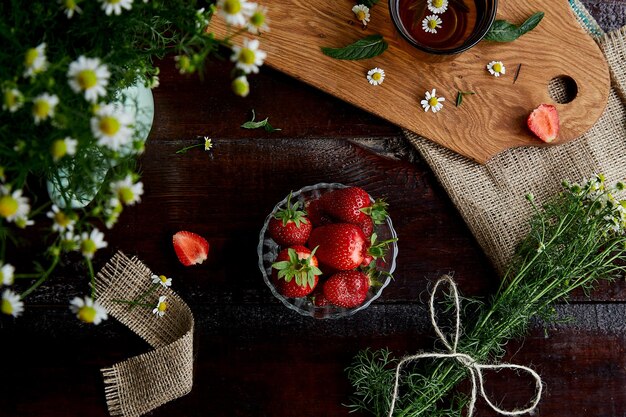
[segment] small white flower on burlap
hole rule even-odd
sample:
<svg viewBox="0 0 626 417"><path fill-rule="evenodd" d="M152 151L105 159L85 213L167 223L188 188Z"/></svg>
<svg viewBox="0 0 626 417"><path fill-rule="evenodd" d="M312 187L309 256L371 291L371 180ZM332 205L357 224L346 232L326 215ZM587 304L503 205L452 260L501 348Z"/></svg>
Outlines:
<svg viewBox="0 0 626 417"><path fill-rule="evenodd" d="M259 41L255 39L251 40L245 38L243 41L243 46L234 45L232 48L232 52L231 61L236 63L235 67L242 70L245 74L255 73L259 73L259 66L263 65L264 60L267 56L266 52L259 50Z"/></svg>
<svg viewBox="0 0 626 417"><path fill-rule="evenodd" d="M86 323L97 325L102 321L108 319L108 312L99 302L92 299L91 297L85 296L84 298L76 297L70 301L70 310L76 315L78 319Z"/></svg>
<svg viewBox="0 0 626 417"><path fill-rule="evenodd" d="M506 74L506 69L502 61L491 61L486 67L490 74L494 75L496 77Z"/></svg>
<svg viewBox="0 0 626 417"><path fill-rule="evenodd" d="M437 33L437 29L442 27L442 23L443 23L439 16L438 16L434 14L423 19L422 23L422 27L424 31L435 34Z"/></svg>
<svg viewBox="0 0 626 417"><path fill-rule="evenodd" d="M166 301L167 297L165 296L160 296L158 302L157 306L153 309L152 313L156 315L158 317L162 317L164 316L167 309L167 305Z"/></svg>
<svg viewBox="0 0 626 417"><path fill-rule="evenodd" d="M359 20L365 27L370 21L370 9L366 6L362 4L358 4L360 5L355 5L352 9L352 11L355 15L357 20Z"/></svg>
<svg viewBox="0 0 626 417"><path fill-rule="evenodd" d="M164 275L159 275L153 274L151 278L153 283L162 285L164 287L171 287L172 283L172 278L169 278Z"/></svg>
<svg viewBox="0 0 626 417"><path fill-rule="evenodd" d="M427 2L427 6L429 10L433 13L437 14L441 14L445 12L447 10L448 6L448 0L428 0Z"/></svg>
<svg viewBox="0 0 626 417"><path fill-rule="evenodd" d="M376 86L382 84L385 78L385 73L383 69L376 67L376 68L369 70L367 74L367 79L369 83Z"/></svg>
<svg viewBox="0 0 626 417"><path fill-rule="evenodd" d="M436 89L433 89L432 92L425 92L425 99L421 100L421 104L425 112L432 110L433 114L441 110L443 106L443 102L445 101L445 97L437 97L436 93Z"/></svg>
<svg viewBox="0 0 626 417"><path fill-rule="evenodd" d="M8 289L7 289L2 293L2 298L0 302L0 310L3 314L10 315L14 317L18 317L24 310L24 303L20 300L20 296L14 292Z"/></svg>

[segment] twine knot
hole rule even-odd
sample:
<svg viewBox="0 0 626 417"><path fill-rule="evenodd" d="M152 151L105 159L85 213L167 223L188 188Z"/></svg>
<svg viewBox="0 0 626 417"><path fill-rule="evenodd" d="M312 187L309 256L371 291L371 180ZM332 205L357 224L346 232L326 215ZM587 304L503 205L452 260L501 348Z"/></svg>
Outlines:
<svg viewBox="0 0 626 417"><path fill-rule="evenodd" d="M460 301L456 284L450 276L445 275L436 282L432 292L429 305L431 322L436 333L450 353L440 353L434 352L417 354L405 357L399 362L396 369L394 390L388 417L392 417L399 394L400 373L403 366L412 361L427 358L435 358L440 359L453 358L469 370L472 383L472 388L467 417L473 416L476 401L479 389L482 397L493 410L502 415L513 416L531 412L535 409L541 398L543 387L541 377L532 369L524 366L506 363L491 365L480 364L468 354L457 352L458 343L461 329L460 320ZM508 369L525 371L535 379L535 395L528 407L523 409L504 410L493 404L485 392L483 370L499 370ZM456 318L454 339L451 344L436 322L435 304L435 297L438 287L443 283L449 284L454 299Z"/></svg>

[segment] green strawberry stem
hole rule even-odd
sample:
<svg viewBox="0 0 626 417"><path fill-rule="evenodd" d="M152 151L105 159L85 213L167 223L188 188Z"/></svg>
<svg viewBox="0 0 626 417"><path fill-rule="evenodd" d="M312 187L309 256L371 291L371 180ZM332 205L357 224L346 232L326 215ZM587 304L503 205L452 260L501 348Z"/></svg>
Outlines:
<svg viewBox="0 0 626 417"><path fill-rule="evenodd" d="M372 221L376 224L383 224L386 220L388 216L387 207L388 207L388 203L381 199L374 202L371 206L363 208L360 211L372 217Z"/></svg>
<svg viewBox="0 0 626 417"><path fill-rule="evenodd" d="M374 259L383 258L386 254L389 244L398 240L399 239L395 238L379 242L376 242L377 238L377 234L373 233L370 239L370 246L367 253L373 257Z"/></svg>
<svg viewBox="0 0 626 417"><path fill-rule="evenodd" d="M289 221L293 221L299 229L301 223L308 223L307 215L306 211L300 209L301 202L298 200L295 204L291 205L292 192L290 192L287 201L287 208L277 211L274 217L278 220L282 220L283 226L286 226Z"/></svg>
<svg viewBox="0 0 626 417"><path fill-rule="evenodd" d="M277 279L283 279L287 282L291 282L294 278L297 285L303 287L310 286L308 287L313 288L315 284L315 277L322 274L321 270L312 264L312 259L318 247L315 247L309 256L303 259L300 259L296 251L290 247L288 250L289 260L276 262L272 264L273 268L278 270Z"/></svg>

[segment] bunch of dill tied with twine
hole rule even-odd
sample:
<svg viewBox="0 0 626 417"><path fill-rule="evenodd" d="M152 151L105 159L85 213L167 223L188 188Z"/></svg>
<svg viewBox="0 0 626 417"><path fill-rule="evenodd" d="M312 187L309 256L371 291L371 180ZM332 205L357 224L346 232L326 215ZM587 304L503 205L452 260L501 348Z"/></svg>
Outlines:
<svg viewBox="0 0 626 417"><path fill-rule="evenodd" d="M556 314L553 304L558 301L564 301L573 290L581 288L587 293L600 280L611 281L624 276L626 271L626 201L616 198L625 187L624 182L608 186L603 175L597 175L582 184L563 183L564 190L541 207L537 207L533 195L527 195L527 199L534 208L534 213L530 221L530 233L520 244L496 294L485 303L473 302L463 313L464 330L457 351L468 355L478 362L496 362L505 354L504 347L510 339L525 335L534 316L546 320L554 319ZM424 360L400 374L400 396L395 405L393 415L403 417L460 415L470 399L452 389L468 376L468 370L454 361L432 361ZM388 416L393 395L396 367L399 361L387 350L367 350L359 352L346 372L355 392L348 408L369 412L378 417Z"/></svg>

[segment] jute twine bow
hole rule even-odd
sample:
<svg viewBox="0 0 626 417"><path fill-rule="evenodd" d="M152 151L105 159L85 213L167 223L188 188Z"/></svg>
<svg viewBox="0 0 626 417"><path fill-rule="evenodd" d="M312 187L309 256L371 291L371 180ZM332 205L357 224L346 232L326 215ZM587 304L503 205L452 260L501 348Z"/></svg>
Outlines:
<svg viewBox="0 0 626 417"><path fill-rule="evenodd" d="M403 366L409 362L427 358L455 358L470 371L472 386L471 397L468 410L468 417L472 417L479 388L481 395L490 407L499 414L510 416L518 415L531 412L535 409L541 398L543 387L541 378L533 369L524 366L506 363L491 365L480 364L469 355L457 352L457 348L461 330L460 319L460 301L456 285L450 276L446 275L437 281L433 289L430 300L430 318L435 331L450 353L422 353L405 357L397 365L395 376L395 384L388 417L392 417L399 394L400 373ZM527 371L535 380L536 394L529 407L524 409L504 410L493 404L485 392L483 370L500 370L509 369ZM456 314L455 334L452 344L448 340L439 327L436 320L435 304L435 296L438 288L442 283L446 283L450 286L454 299Z"/></svg>
<svg viewBox="0 0 626 417"><path fill-rule="evenodd" d="M163 404L187 394L191 391L193 382L193 338L194 320L190 309L178 295L168 288L159 287L154 296L167 296L167 313L162 317L158 317L145 308L131 308L126 304L121 304L115 300L134 300L151 288L152 284L151 278L152 272L136 258L130 259L118 251L96 276L96 292L99 302L108 310L110 315L118 320L151 345L154 349L101 370L104 379L106 400L110 416L136 417L146 413Z"/></svg>

